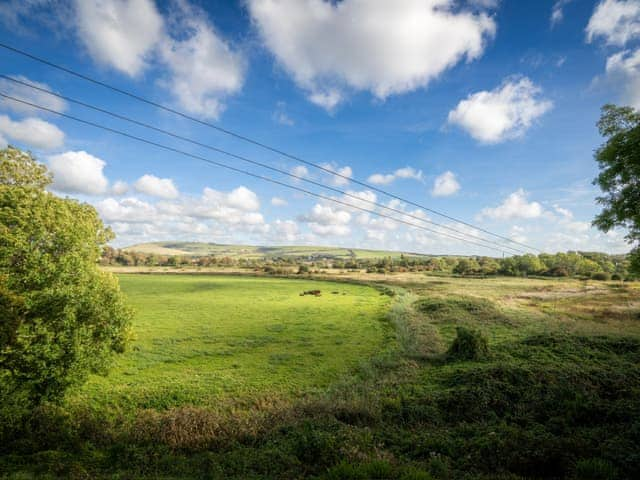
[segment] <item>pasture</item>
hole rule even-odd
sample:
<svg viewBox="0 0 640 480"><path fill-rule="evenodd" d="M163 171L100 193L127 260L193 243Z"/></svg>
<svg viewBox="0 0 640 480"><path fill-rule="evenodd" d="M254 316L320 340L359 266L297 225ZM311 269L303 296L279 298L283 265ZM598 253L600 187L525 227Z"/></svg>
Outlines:
<svg viewBox="0 0 640 480"><path fill-rule="evenodd" d="M371 287L313 281L224 276L172 275L119 275L121 287L134 311L134 340L129 351L119 358L107 376L94 376L79 390L70 395L69 402L116 407L121 410L140 408L162 409L184 405L211 406L228 398L244 398L271 395L287 396L304 394L324 389L327 385L389 345L391 328L383 322L391 299ZM300 296L301 291L321 289L321 296Z"/></svg>

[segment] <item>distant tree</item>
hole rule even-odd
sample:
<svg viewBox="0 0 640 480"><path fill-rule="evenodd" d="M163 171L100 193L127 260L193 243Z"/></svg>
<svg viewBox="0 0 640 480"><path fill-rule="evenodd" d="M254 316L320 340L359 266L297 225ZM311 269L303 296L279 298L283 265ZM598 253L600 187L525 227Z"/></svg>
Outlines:
<svg viewBox="0 0 640 480"><path fill-rule="evenodd" d="M597 198L598 203L603 205L603 211L593 220L593 225L606 232L616 227L626 228L627 232L626 238L634 247L632 251L631 269L640 274L640 248L637 244L640 240L640 114L631 107L620 107L613 105L604 105L598 125L599 131L606 141L596 152L595 157L601 171L594 181L605 194Z"/></svg>
<svg viewBox="0 0 640 480"><path fill-rule="evenodd" d="M68 198L61 198L45 190L52 179L45 167L37 163L31 155L10 147L0 151L0 415L5 416L13 407L25 410L45 400L58 400L69 386L82 382L90 372L104 372L113 353L122 351L127 340L131 314L125 305L116 278L97 267L104 246L114 235L104 226L93 207Z"/></svg>
<svg viewBox="0 0 640 480"><path fill-rule="evenodd" d="M476 259L472 257L468 258L464 258L460 259L455 267L454 266L453 273L463 275L468 275L478 273L481 269L480 265Z"/></svg>

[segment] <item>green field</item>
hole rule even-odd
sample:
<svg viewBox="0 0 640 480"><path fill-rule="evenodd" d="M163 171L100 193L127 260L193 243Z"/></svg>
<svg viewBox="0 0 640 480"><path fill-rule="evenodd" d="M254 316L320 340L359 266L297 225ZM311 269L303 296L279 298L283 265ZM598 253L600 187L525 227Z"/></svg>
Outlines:
<svg viewBox="0 0 640 480"><path fill-rule="evenodd" d="M114 406L121 409L140 408L165 408L182 405L210 406L227 397L254 397L268 395L297 395L323 389L332 382L389 344L390 327L382 322L391 299L373 288L356 285L282 279L216 276L121 275L120 282L129 304L136 310L134 322L135 339L129 351L119 359L106 377L95 376L68 400L73 403ZM300 296L301 291L320 289L322 296Z"/></svg>

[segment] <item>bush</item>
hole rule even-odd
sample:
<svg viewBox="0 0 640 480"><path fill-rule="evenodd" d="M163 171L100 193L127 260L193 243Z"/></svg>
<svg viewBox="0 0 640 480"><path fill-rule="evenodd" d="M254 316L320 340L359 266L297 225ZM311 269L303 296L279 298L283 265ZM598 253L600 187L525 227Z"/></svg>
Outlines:
<svg viewBox="0 0 640 480"><path fill-rule="evenodd" d="M615 273L611 276L611 280L617 281L621 281L625 279L620 274L616 273Z"/></svg>
<svg viewBox="0 0 640 480"><path fill-rule="evenodd" d="M608 281L612 279L611 275L607 272L596 272L591 274L591 279L593 280L604 281Z"/></svg>
<svg viewBox="0 0 640 480"><path fill-rule="evenodd" d="M490 357L488 342L481 332L471 329L463 327L457 327L457 335L447 352L447 357L453 360L481 360Z"/></svg>
<svg viewBox="0 0 640 480"><path fill-rule="evenodd" d="M577 462L575 470L575 478L582 480L611 480L619 478L616 468L608 462L597 458L592 458L590 459L584 459Z"/></svg>

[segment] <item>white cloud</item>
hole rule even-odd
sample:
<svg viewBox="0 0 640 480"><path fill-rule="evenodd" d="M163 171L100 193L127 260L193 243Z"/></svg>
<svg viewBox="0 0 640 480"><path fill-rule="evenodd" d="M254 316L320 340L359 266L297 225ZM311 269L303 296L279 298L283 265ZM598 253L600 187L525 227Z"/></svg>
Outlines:
<svg viewBox="0 0 640 480"><path fill-rule="evenodd" d="M159 222L157 209L152 204L145 202L133 197L129 197L121 200L110 198L105 199L97 203L96 208L103 219L108 222L140 223L141 222Z"/></svg>
<svg viewBox="0 0 640 480"><path fill-rule="evenodd" d="M115 182L111 188L111 192L113 195L120 196L126 194L129 190L129 185L125 182L121 180L119 180Z"/></svg>
<svg viewBox="0 0 640 480"><path fill-rule="evenodd" d="M49 150L61 147L64 142L65 135L58 127L50 123L40 119L31 117L21 120L15 121L6 115L0 115L0 135L8 137L8 139L23 143L31 147Z"/></svg>
<svg viewBox="0 0 640 480"><path fill-rule="evenodd" d="M297 165L290 170L290 173L295 176L305 178L309 176L309 172L307 168L306 167L301 165Z"/></svg>
<svg viewBox="0 0 640 480"><path fill-rule="evenodd" d="M286 103L281 101L277 102L275 111L273 113L272 118L276 123L287 126L294 126L295 124L294 120L290 118L286 111Z"/></svg>
<svg viewBox="0 0 640 480"><path fill-rule="evenodd" d="M384 0L344 0L340 2L329 2L322 0L248 0L250 14L266 46L300 87L308 92L310 100L328 110L335 108L345 97L349 90L368 90L379 99L425 87L435 78L464 59L471 61L481 56L487 41L495 34L496 26L494 21L486 12L474 13L461 7L454 0L406 0L391 2Z"/></svg>
<svg viewBox="0 0 640 480"><path fill-rule="evenodd" d="M328 236L332 235L339 236L344 236L350 234L350 229L348 225L351 219L350 213L344 210L335 209L329 205L316 204L308 214L300 216L298 220L308 223L310 228L313 233L322 236Z"/></svg>
<svg viewBox="0 0 640 480"><path fill-rule="evenodd" d="M468 132L472 137L481 142L490 144L497 143L522 136L532 125L534 121L551 109L553 105L551 101L539 98L541 89L527 78L505 80L500 86L491 91L482 91L470 95L459 103L455 109L449 112L448 122L459 126Z"/></svg>
<svg viewBox="0 0 640 480"><path fill-rule="evenodd" d="M285 241L290 242L294 241L298 239L298 235L299 229L297 223L291 220L282 221L278 219L272 223L274 238L275 240L280 242Z"/></svg>
<svg viewBox="0 0 640 480"><path fill-rule="evenodd" d="M0 149L3 149L7 147L8 145L8 143L6 139L0 135Z"/></svg>
<svg viewBox="0 0 640 480"><path fill-rule="evenodd" d="M423 179L423 174L421 170L416 170L412 167L407 166L396 170L392 173L388 174L375 173L368 177L368 182L377 185L386 185L391 183L397 179L412 179L420 181Z"/></svg>
<svg viewBox="0 0 640 480"><path fill-rule="evenodd" d="M288 204L287 201L279 197L273 197L271 200L271 204L274 206L278 207L285 206Z"/></svg>
<svg viewBox="0 0 640 480"><path fill-rule="evenodd" d="M0 77L0 90L10 96L57 111L65 111L67 108L67 103L62 99L11 81ZM0 106L10 109L18 113L27 114L42 113L42 110L2 97L0 100ZM52 88L46 84L34 81L22 75L15 75L13 78L42 89L52 91Z"/></svg>
<svg viewBox="0 0 640 480"><path fill-rule="evenodd" d="M615 54L608 58L606 64L606 71L607 79L616 89L620 90L621 101L625 104L632 106L637 109L640 109L640 47L636 51L630 51L626 50Z"/></svg>
<svg viewBox="0 0 640 480"><path fill-rule="evenodd" d="M163 31L163 21L153 0L75 0L76 16L76 26L79 37L86 47L91 56L100 63L110 66L130 76L137 76L146 66L150 52L160 39Z"/></svg>
<svg viewBox="0 0 640 480"><path fill-rule="evenodd" d="M165 199L173 199L178 197L179 193L172 180L168 178L163 179L149 174L145 174L136 181L133 186L139 192L148 195Z"/></svg>
<svg viewBox="0 0 640 480"><path fill-rule="evenodd" d="M224 109L223 98L240 90L244 82L245 62L244 57L219 36L212 25L208 22L206 14L202 9L190 5L185 0L177 1L172 13L171 34L164 37L160 43L159 50L161 58L168 66L171 74L165 83L183 108L192 113L211 118L218 118Z"/></svg>
<svg viewBox="0 0 640 480"><path fill-rule="evenodd" d="M586 28L587 37L587 41L590 42L596 37L602 37L608 45L624 46L628 42L633 39L640 37L640 3L636 0L603 0L597 6Z"/></svg>
<svg viewBox="0 0 640 480"><path fill-rule="evenodd" d="M254 192L243 186L240 186L229 193L226 197L226 202L228 206L246 211L255 211L260 209L260 203L258 197Z"/></svg>
<svg viewBox="0 0 640 480"><path fill-rule="evenodd" d="M325 169L338 174L336 175L330 175L329 181L332 185L337 186L343 186L349 184L349 178L351 178L353 174L352 168L350 166L338 167L332 164L325 163L320 165Z"/></svg>
<svg viewBox="0 0 640 480"><path fill-rule="evenodd" d="M550 21L552 27L563 21L564 17L564 7L573 0L556 0L553 5L551 14Z"/></svg>
<svg viewBox="0 0 640 480"><path fill-rule="evenodd" d="M67 152L49 157L48 162L50 170L53 175L53 188L58 191L68 193L77 193L91 195L99 195L105 193L108 187L108 181L103 172L106 162L84 151L69 151Z"/></svg>
<svg viewBox="0 0 640 480"><path fill-rule="evenodd" d="M541 217L543 213L543 207L537 202L528 202L526 193L522 188L505 198L502 204L494 208L484 208L478 216L479 219L488 218L496 220L506 220L518 218L527 219L531 219Z"/></svg>
<svg viewBox="0 0 640 480"><path fill-rule="evenodd" d="M431 192L432 196L440 197L449 196L454 194L460 190L460 185L456 178L455 174L451 171L447 171L435 178L433 188Z"/></svg>

